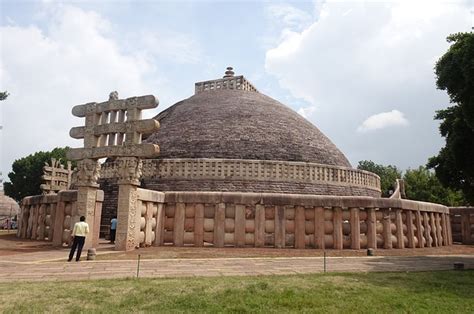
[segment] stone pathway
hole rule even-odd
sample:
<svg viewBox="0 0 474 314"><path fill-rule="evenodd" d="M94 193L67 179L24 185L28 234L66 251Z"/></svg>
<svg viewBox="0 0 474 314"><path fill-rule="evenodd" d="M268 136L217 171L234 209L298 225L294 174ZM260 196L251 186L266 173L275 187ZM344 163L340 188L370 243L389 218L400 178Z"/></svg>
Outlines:
<svg viewBox="0 0 474 314"><path fill-rule="evenodd" d="M303 274L324 272L324 259L320 257L286 257L284 258L225 258L203 259L163 259L141 260L139 277L228 276ZM93 261L69 262L65 261L65 250L59 250L64 261L49 262L38 260L29 263L27 255L22 253L23 260L0 260L0 282L25 281L66 280L75 280L137 277L137 260L127 260ZM447 256L397 257L327 257L327 271L332 272L404 271L453 270L453 262L463 262L466 268L474 269L474 255L469 255Z"/></svg>

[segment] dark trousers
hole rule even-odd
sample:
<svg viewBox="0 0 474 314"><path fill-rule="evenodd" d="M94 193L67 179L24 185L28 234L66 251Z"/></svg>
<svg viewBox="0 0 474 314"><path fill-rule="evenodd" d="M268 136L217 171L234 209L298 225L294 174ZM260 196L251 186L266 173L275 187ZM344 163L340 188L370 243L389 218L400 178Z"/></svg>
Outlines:
<svg viewBox="0 0 474 314"><path fill-rule="evenodd" d="M116 229L110 229L110 240L111 242L115 242L116 233Z"/></svg>
<svg viewBox="0 0 474 314"><path fill-rule="evenodd" d="M81 254L85 241L85 237L81 236L75 236L73 240L73 243L70 252L68 261L69 260L70 262L73 258L75 250L77 249L76 261L79 261L80 259Z"/></svg>

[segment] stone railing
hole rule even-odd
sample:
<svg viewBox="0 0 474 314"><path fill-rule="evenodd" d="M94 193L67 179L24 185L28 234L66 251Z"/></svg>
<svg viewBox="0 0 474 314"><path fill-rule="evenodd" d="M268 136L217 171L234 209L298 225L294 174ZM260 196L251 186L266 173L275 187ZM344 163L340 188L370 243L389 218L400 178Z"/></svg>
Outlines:
<svg viewBox="0 0 474 314"><path fill-rule="evenodd" d="M462 243L463 244L474 244L474 207L450 207L451 220L451 224L453 236L453 241Z"/></svg>
<svg viewBox="0 0 474 314"><path fill-rule="evenodd" d="M195 95L205 91L212 91L225 89L249 91L258 92L258 90L247 80L242 76L234 76L230 77L226 77L221 79L199 82L195 83Z"/></svg>
<svg viewBox="0 0 474 314"><path fill-rule="evenodd" d="M302 162L267 161L255 160L227 159L213 159L198 158L194 159L149 159L143 161L143 178L172 179L188 179L197 180L201 179L224 180L241 180L271 182L272 181L316 183L361 187L380 192L380 178L375 174L365 171L356 169ZM117 169L117 164L112 162L102 164L101 178L107 179L116 177Z"/></svg>
<svg viewBox="0 0 474 314"><path fill-rule="evenodd" d="M75 222L79 221L79 215L77 207L77 196L78 194L76 190L68 190L66 191L61 191L57 194L42 195L25 197L22 201L20 211L18 215L18 225L17 236L21 238L48 241L52 241L54 246L60 246L70 244L72 228ZM96 209L97 216L95 221L100 223L100 211L103 200L103 192L98 190L96 200ZM94 235L96 243L98 241L98 235Z"/></svg>
<svg viewBox="0 0 474 314"><path fill-rule="evenodd" d="M140 246L151 246L153 242L163 243L163 210L164 193L150 190L140 189L139 187L138 192L138 203L140 223L139 226L138 242Z"/></svg>
<svg viewBox="0 0 474 314"><path fill-rule="evenodd" d="M164 197L164 208L161 212L156 205L156 218L154 217L155 205L142 206L140 242L150 234L152 239L146 242L155 245L194 246L213 245L217 247L231 246L240 247L277 247L345 249L376 248L413 248L447 246L452 243L448 208L442 205L398 199L388 199L364 197L339 197L261 193L201 192L165 192ZM146 231L147 226L154 230L155 240L151 232Z"/></svg>

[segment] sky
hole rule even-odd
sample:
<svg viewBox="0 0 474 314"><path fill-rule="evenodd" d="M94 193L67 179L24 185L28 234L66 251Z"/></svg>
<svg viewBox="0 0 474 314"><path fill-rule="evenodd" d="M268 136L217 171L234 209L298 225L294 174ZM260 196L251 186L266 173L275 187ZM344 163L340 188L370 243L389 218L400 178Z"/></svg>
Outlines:
<svg viewBox="0 0 474 314"><path fill-rule="evenodd" d="M434 64L450 45L445 40L450 33L470 31L473 24L474 1L369 1L179 1L126 0L104 1L40 1L0 0L0 90L11 93L7 100L0 103L0 122L3 128L0 132L0 169L6 178L13 161L35 152L49 150L59 146L80 147L82 143L69 137L70 128L84 123L81 119L72 116L71 109L74 105L95 101L106 101L111 91L118 91L120 98L152 94L160 100L159 107L146 113L144 117L151 117L182 99L192 96L195 82L223 77L226 66L233 66L237 75L244 75L263 93L285 104L313 123L335 143L355 167L360 160L369 160L386 165L391 164L403 169L414 168L426 164L428 158L436 154L445 142L438 132L439 121L432 120L436 111L450 105L446 93L435 88Z"/></svg>

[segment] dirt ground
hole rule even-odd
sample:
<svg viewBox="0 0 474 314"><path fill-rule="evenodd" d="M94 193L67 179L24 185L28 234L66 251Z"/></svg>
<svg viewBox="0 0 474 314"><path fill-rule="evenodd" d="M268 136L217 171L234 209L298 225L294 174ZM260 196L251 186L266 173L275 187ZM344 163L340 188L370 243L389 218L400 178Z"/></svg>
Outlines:
<svg viewBox="0 0 474 314"><path fill-rule="evenodd" d="M6 231L8 230L0 230L0 256L6 256L11 255L49 250L54 250L51 244L51 242L22 239L16 237L16 230Z"/></svg>
<svg viewBox="0 0 474 314"><path fill-rule="evenodd" d="M184 258L228 258L251 257L320 257L324 255L324 251L315 249L293 249L257 248L239 248L227 247L223 248L205 247L201 248L191 247L174 247L170 246L141 248L130 252L110 252L110 245L105 245L105 240L98 250L103 252L97 256L97 260L118 260L137 259L138 255L143 259L161 259ZM462 245L457 244L447 247L407 249L399 249L385 250L381 249L375 250L375 256L417 256L440 255L474 255L474 245ZM5 232L0 232L0 256L5 256L31 252L36 252L50 250L56 250L52 246L50 242L18 239L13 232L9 234ZM327 257L335 257L366 256L366 250L343 250L341 251L329 249L325 251ZM103 251L108 251L111 253L107 253Z"/></svg>

